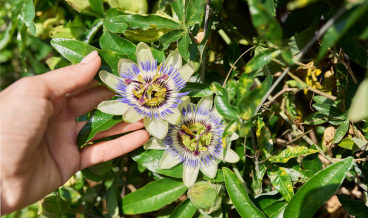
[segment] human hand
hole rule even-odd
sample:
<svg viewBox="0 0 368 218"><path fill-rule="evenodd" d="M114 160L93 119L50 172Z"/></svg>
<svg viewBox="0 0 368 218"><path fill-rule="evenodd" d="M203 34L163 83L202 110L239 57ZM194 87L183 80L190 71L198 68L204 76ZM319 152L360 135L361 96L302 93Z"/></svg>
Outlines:
<svg viewBox="0 0 368 218"><path fill-rule="evenodd" d="M0 93L1 116L1 213L4 215L36 202L65 183L76 172L89 166L115 158L133 150L142 145L148 140L149 134L144 130L140 130L144 125L140 122L130 124L123 122L117 124L112 128L96 135L92 140L130 131L136 131L111 141L100 142L79 151L76 143L78 133L86 122L76 122L75 118L93 110L102 101L113 97L115 93L104 86L92 86L94 77L100 67L101 61L96 50L84 58L79 64L52 71L42 75L22 79L16 82Z"/></svg>

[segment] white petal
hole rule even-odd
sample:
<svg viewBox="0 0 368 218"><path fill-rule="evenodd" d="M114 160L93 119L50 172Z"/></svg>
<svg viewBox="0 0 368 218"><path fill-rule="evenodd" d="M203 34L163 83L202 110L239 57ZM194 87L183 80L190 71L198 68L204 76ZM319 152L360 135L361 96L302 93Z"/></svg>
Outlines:
<svg viewBox="0 0 368 218"><path fill-rule="evenodd" d="M181 120L181 114L179 110L180 109L175 108L177 109L173 109L173 112L175 113L170 114L165 117L165 120L174 125L178 124Z"/></svg>
<svg viewBox="0 0 368 218"><path fill-rule="evenodd" d="M213 95L211 95L209 96L204 97L198 102L197 107L198 109L198 107L202 107L206 108L211 109L213 105Z"/></svg>
<svg viewBox="0 0 368 218"><path fill-rule="evenodd" d="M238 162L240 159L237 153L231 149L229 149L231 148L227 149L224 159L225 162L234 163Z"/></svg>
<svg viewBox="0 0 368 218"><path fill-rule="evenodd" d="M123 72L124 73L129 72L129 71L134 72L132 68L132 66L135 66L136 64L136 63L128 59L125 59L123 58L119 60L118 67L118 71L121 76Z"/></svg>
<svg viewBox="0 0 368 218"><path fill-rule="evenodd" d="M120 100L110 100L108 101L104 101L100 103L96 108L104 113L114 115L122 115L126 112L129 107L130 106L126 104L121 102Z"/></svg>
<svg viewBox="0 0 368 218"><path fill-rule="evenodd" d="M230 141L233 141L238 139L239 137L239 135L238 134L234 132L231 136L230 139Z"/></svg>
<svg viewBox="0 0 368 218"><path fill-rule="evenodd" d="M191 187L196 181L199 171L199 167L192 167L184 165L183 168L183 182L186 187Z"/></svg>
<svg viewBox="0 0 368 218"><path fill-rule="evenodd" d="M145 117L144 118L144 125L146 129L149 133L150 134L158 139L162 139L167 135L168 129L168 122L164 120L158 119L152 119Z"/></svg>
<svg viewBox="0 0 368 218"><path fill-rule="evenodd" d="M186 97L182 97L181 100L184 102L180 103L180 105L178 107L179 110L181 113L183 108L187 108L187 105L191 104L190 97L188 96L184 96Z"/></svg>
<svg viewBox="0 0 368 218"><path fill-rule="evenodd" d="M143 148L147 150L150 149L161 150L165 150L164 141L165 140L160 140L153 137L152 138L148 140L146 144L144 144Z"/></svg>
<svg viewBox="0 0 368 218"><path fill-rule="evenodd" d="M174 157L169 153L165 153L163 157L161 158L160 163L160 169L169 169L175 166L181 162L176 158Z"/></svg>
<svg viewBox="0 0 368 218"><path fill-rule="evenodd" d="M176 51L172 51L167 58L165 62L167 66L172 66L176 68L177 69L181 68L182 66L182 59L180 55L178 50L174 50Z"/></svg>
<svg viewBox="0 0 368 218"><path fill-rule="evenodd" d="M212 114L218 117L222 118L222 117L221 113L220 115L216 108L215 106L212 111Z"/></svg>
<svg viewBox="0 0 368 218"><path fill-rule="evenodd" d="M217 173L218 166L217 162L213 164L210 164L210 166L204 165L203 164L200 168L201 172L207 176L208 177L212 179L215 178L215 177Z"/></svg>
<svg viewBox="0 0 368 218"><path fill-rule="evenodd" d="M138 121L144 118L144 116L136 111L133 107L129 107L127 111L124 113L123 118L125 122L129 123L133 123Z"/></svg>
<svg viewBox="0 0 368 218"><path fill-rule="evenodd" d="M150 61L150 63L153 63L155 60L150 49L148 45L142 42L141 42L137 45L136 52L137 60L137 64L139 69L142 70L141 66L141 62L143 63L147 61Z"/></svg>
<svg viewBox="0 0 368 218"><path fill-rule="evenodd" d="M99 72L99 76L103 82L115 91L117 92L117 88L116 86L121 78L121 77L115 75L103 70Z"/></svg>
<svg viewBox="0 0 368 218"><path fill-rule="evenodd" d="M181 75L184 81L187 82L194 72L195 70L195 66L191 60L190 62L180 68L178 71Z"/></svg>

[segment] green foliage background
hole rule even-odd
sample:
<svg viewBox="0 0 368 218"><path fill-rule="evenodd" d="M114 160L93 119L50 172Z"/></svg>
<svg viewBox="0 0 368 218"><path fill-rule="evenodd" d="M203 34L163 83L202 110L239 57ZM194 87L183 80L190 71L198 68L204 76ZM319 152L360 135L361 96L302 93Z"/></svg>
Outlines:
<svg viewBox="0 0 368 218"><path fill-rule="evenodd" d="M215 99L214 104L227 123L223 138L224 143L236 151L241 160L237 164L221 163L215 180L200 174L198 180L216 184L218 194L216 202L209 210L198 209L186 196L187 190L181 180L183 168L179 166L169 170L160 170L158 164L165 151L138 149L119 158L87 168L76 174L64 185L37 204L5 216L11 217L221 217L312 217L343 216L347 213L356 217L368 217L367 183L368 166L366 162L368 131L368 78L365 71L368 66L367 50L368 36L368 1L292 0L211 0L107 0L15 0L0 2L0 58L1 90L21 78L41 74L51 70L78 63L89 53L97 50L102 60L101 69L117 74L118 60L126 57L136 62L135 51L137 43L142 41L149 44L155 58L162 64L170 51L177 49L185 62L193 61L197 69L183 91L191 91L190 95L195 103L201 97L213 95ZM90 142L95 134L110 128L123 119L97 111L93 111L76 119L80 121L89 120L78 136L78 145L84 147L98 141ZM336 198L342 205L339 209L329 210L326 201L339 207ZM235 132L241 137L231 143L229 138ZM112 140L116 135L101 140Z"/></svg>

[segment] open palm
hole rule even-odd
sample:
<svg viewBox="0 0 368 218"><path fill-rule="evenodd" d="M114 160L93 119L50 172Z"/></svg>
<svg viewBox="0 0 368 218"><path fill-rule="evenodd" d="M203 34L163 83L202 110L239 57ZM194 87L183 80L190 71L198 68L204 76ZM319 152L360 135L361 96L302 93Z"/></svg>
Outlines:
<svg viewBox="0 0 368 218"><path fill-rule="evenodd" d="M1 105L1 183L2 187L1 196L2 205L1 210L3 215L26 206L37 201L63 184L77 171L98 163L103 162L122 155L142 145L148 140L149 134L144 130L137 130L143 128L143 123L139 122L130 124L122 122L110 129L96 135L93 140L125 132L136 131L114 140L106 142L101 142L80 150L76 144L78 133L86 122L76 122L75 118L93 110L102 101L111 98L115 93L103 86L92 86L94 76L98 71L101 61L96 52L92 53L79 64L53 71L40 76L20 80L0 93Z"/></svg>

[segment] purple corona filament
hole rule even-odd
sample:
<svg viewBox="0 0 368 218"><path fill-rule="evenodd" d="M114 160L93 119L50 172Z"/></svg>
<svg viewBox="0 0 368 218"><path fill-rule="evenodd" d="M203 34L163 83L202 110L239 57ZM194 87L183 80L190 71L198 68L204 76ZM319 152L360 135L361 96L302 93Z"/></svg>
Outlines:
<svg viewBox="0 0 368 218"><path fill-rule="evenodd" d="M224 130L224 126L222 122L222 119L218 114L207 108L200 107L196 108L193 104L190 104L182 109L182 120L179 124L175 125L170 124L168 133L164 139L164 144L168 153L180 161L185 165L190 167L209 166L216 163L216 159L221 159L223 154L222 139L222 134ZM187 132L182 129L182 125L189 126L196 123L200 123L206 127L206 130L197 136ZM212 133L210 144L206 145L207 150L203 151L199 151L199 138L208 132ZM196 149L193 151L186 147L183 143L183 134L197 139Z"/></svg>

